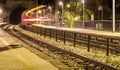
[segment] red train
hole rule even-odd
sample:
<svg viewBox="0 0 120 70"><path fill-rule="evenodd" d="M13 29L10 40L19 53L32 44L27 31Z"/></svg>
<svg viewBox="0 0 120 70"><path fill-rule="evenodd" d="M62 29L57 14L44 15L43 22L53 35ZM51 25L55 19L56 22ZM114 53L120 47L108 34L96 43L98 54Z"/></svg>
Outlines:
<svg viewBox="0 0 120 70"><path fill-rule="evenodd" d="M51 20L49 17L41 15L42 13L43 15L43 12L39 13L35 13L39 10L37 9L40 9L46 6L42 5L40 6L39 6L30 10L29 9L26 13L26 11L22 13L21 22L21 24L34 24L39 22L43 22L41 23L46 22L52 21Z"/></svg>
<svg viewBox="0 0 120 70"><path fill-rule="evenodd" d="M35 14L31 14L28 16L26 16L23 12L22 17L21 23L24 24L34 24L38 22L48 22L52 20L48 17L37 16L37 14L33 13Z"/></svg>
<svg viewBox="0 0 120 70"><path fill-rule="evenodd" d="M30 24L35 23L35 21L39 20L36 18L36 14L32 13L30 15L26 16L25 13L27 12L23 12L22 15L21 20L21 24Z"/></svg>

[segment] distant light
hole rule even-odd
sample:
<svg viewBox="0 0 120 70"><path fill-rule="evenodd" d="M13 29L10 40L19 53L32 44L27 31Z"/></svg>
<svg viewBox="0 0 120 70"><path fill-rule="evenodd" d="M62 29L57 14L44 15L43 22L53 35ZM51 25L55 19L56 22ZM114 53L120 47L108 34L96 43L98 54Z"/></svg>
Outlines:
<svg viewBox="0 0 120 70"><path fill-rule="evenodd" d="M85 3L84 0L80 1L84 4Z"/></svg>
<svg viewBox="0 0 120 70"><path fill-rule="evenodd" d="M44 9L41 11L45 12L45 9Z"/></svg>
<svg viewBox="0 0 120 70"><path fill-rule="evenodd" d="M43 12L40 10L38 10L38 13L41 14Z"/></svg>
<svg viewBox="0 0 120 70"><path fill-rule="evenodd" d="M57 15L58 14L61 12L57 11Z"/></svg>
<svg viewBox="0 0 120 70"><path fill-rule="evenodd" d="M62 0L60 3L59 1L59 5L63 5L63 4Z"/></svg>
<svg viewBox="0 0 120 70"><path fill-rule="evenodd" d="M78 20L77 16L76 18L75 16L74 20Z"/></svg>
<svg viewBox="0 0 120 70"><path fill-rule="evenodd" d="M3 12L1 8L0 11L1 14Z"/></svg>
<svg viewBox="0 0 120 70"><path fill-rule="evenodd" d="M50 5L48 8L51 9L52 9Z"/></svg>
<svg viewBox="0 0 120 70"><path fill-rule="evenodd" d="M67 8L70 8L70 4L67 4Z"/></svg>

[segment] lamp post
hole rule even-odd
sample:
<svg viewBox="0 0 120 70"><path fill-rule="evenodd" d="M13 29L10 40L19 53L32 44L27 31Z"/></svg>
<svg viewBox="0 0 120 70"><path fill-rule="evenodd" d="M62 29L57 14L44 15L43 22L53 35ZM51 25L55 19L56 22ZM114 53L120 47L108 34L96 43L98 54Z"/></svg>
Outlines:
<svg viewBox="0 0 120 70"><path fill-rule="evenodd" d="M70 22L71 18L70 11L70 4L67 4L67 6L69 13L70 19L68 19L69 21L69 28L70 26Z"/></svg>
<svg viewBox="0 0 120 70"><path fill-rule="evenodd" d="M63 19L64 21L63 17L63 2L61 2L63 1L59 2L59 6L60 4L62 7L62 24L64 24Z"/></svg>
<svg viewBox="0 0 120 70"><path fill-rule="evenodd" d="M85 1L83 0L81 1L83 5L83 30L85 28L84 17L84 5Z"/></svg>
<svg viewBox="0 0 120 70"><path fill-rule="evenodd" d="M45 17L45 9L41 10L43 11L43 17Z"/></svg>
<svg viewBox="0 0 120 70"><path fill-rule="evenodd" d="M39 18L39 20L37 20L37 24L38 23L40 22L41 25L41 15L42 11L40 10L37 11L37 16L36 14L37 18Z"/></svg>
<svg viewBox="0 0 120 70"><path fill-rule="evenodd" d="M50 11L50 23L51 25L52 15L52 10L51 6L48 7Z"/></svg>
<svg viewBox="0 0 120 70"><path fill-rule="evenodd" d="M102 12L101 13L101 22L102 20L101 25L98 24L98 30L100 26L100 30L101 29L103 29L103 6L101 5L99 6L98 7L98 11ZM99 20L99 15L98 18ZM98 14L99 14L99 13L98 12Z"/></svg>
<svg viewBox="0 0 120 70"><path fill-rule="evenodd" d="M60 23L59 24L60 20L59 22L60 15L59 17L60 12L58 10L57 12L57 27Z"/></svg>
<svg viewBox="0 0 120 70"><path fill-rule="evenodd" d="M111 0L113 1L113 32L115 32L115 0Z"/></svg>

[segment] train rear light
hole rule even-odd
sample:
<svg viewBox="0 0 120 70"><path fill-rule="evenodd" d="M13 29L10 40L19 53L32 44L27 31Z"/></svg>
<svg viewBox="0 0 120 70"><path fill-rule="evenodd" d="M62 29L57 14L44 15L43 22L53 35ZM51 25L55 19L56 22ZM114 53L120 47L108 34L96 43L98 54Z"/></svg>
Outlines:
<svg viewBox="0 0 120 70"><path fill-rule="evenodd" d="M39 20L41 19L37 18L32 19L34 18L30 19L23 19L23 21L41 21Z"/></svg>

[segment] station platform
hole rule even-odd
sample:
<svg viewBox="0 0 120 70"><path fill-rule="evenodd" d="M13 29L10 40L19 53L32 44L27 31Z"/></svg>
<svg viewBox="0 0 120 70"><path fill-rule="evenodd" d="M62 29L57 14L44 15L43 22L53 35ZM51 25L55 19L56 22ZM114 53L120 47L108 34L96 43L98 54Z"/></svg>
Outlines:
<svg viewBox="0 0 120 70"><path fill-rule="evenodd" d="M109 37L113 38L111 37L119 38L120 40L120 32L114 32L102 31L94 30L86 29L76 28L72 28L60 27L54 26L50 26L39 24L32 24L32 26L39 26L37 27L41 26L40 27L50 28L58 30L62 30L69 31L76 32L80 33L78 32L85 34L95 35L100 36Z"/></svg>
<svg viewBox="0 0 120 70"><path fill-rule="evenodd" d="M18 42L18 41L15 40L14 37L12 37L4 31L1 29L0 30L0 70L58 70L58 68L52 64L45 60L39 57L33 53L31 52L27 49L21 46Z"/></svg>

